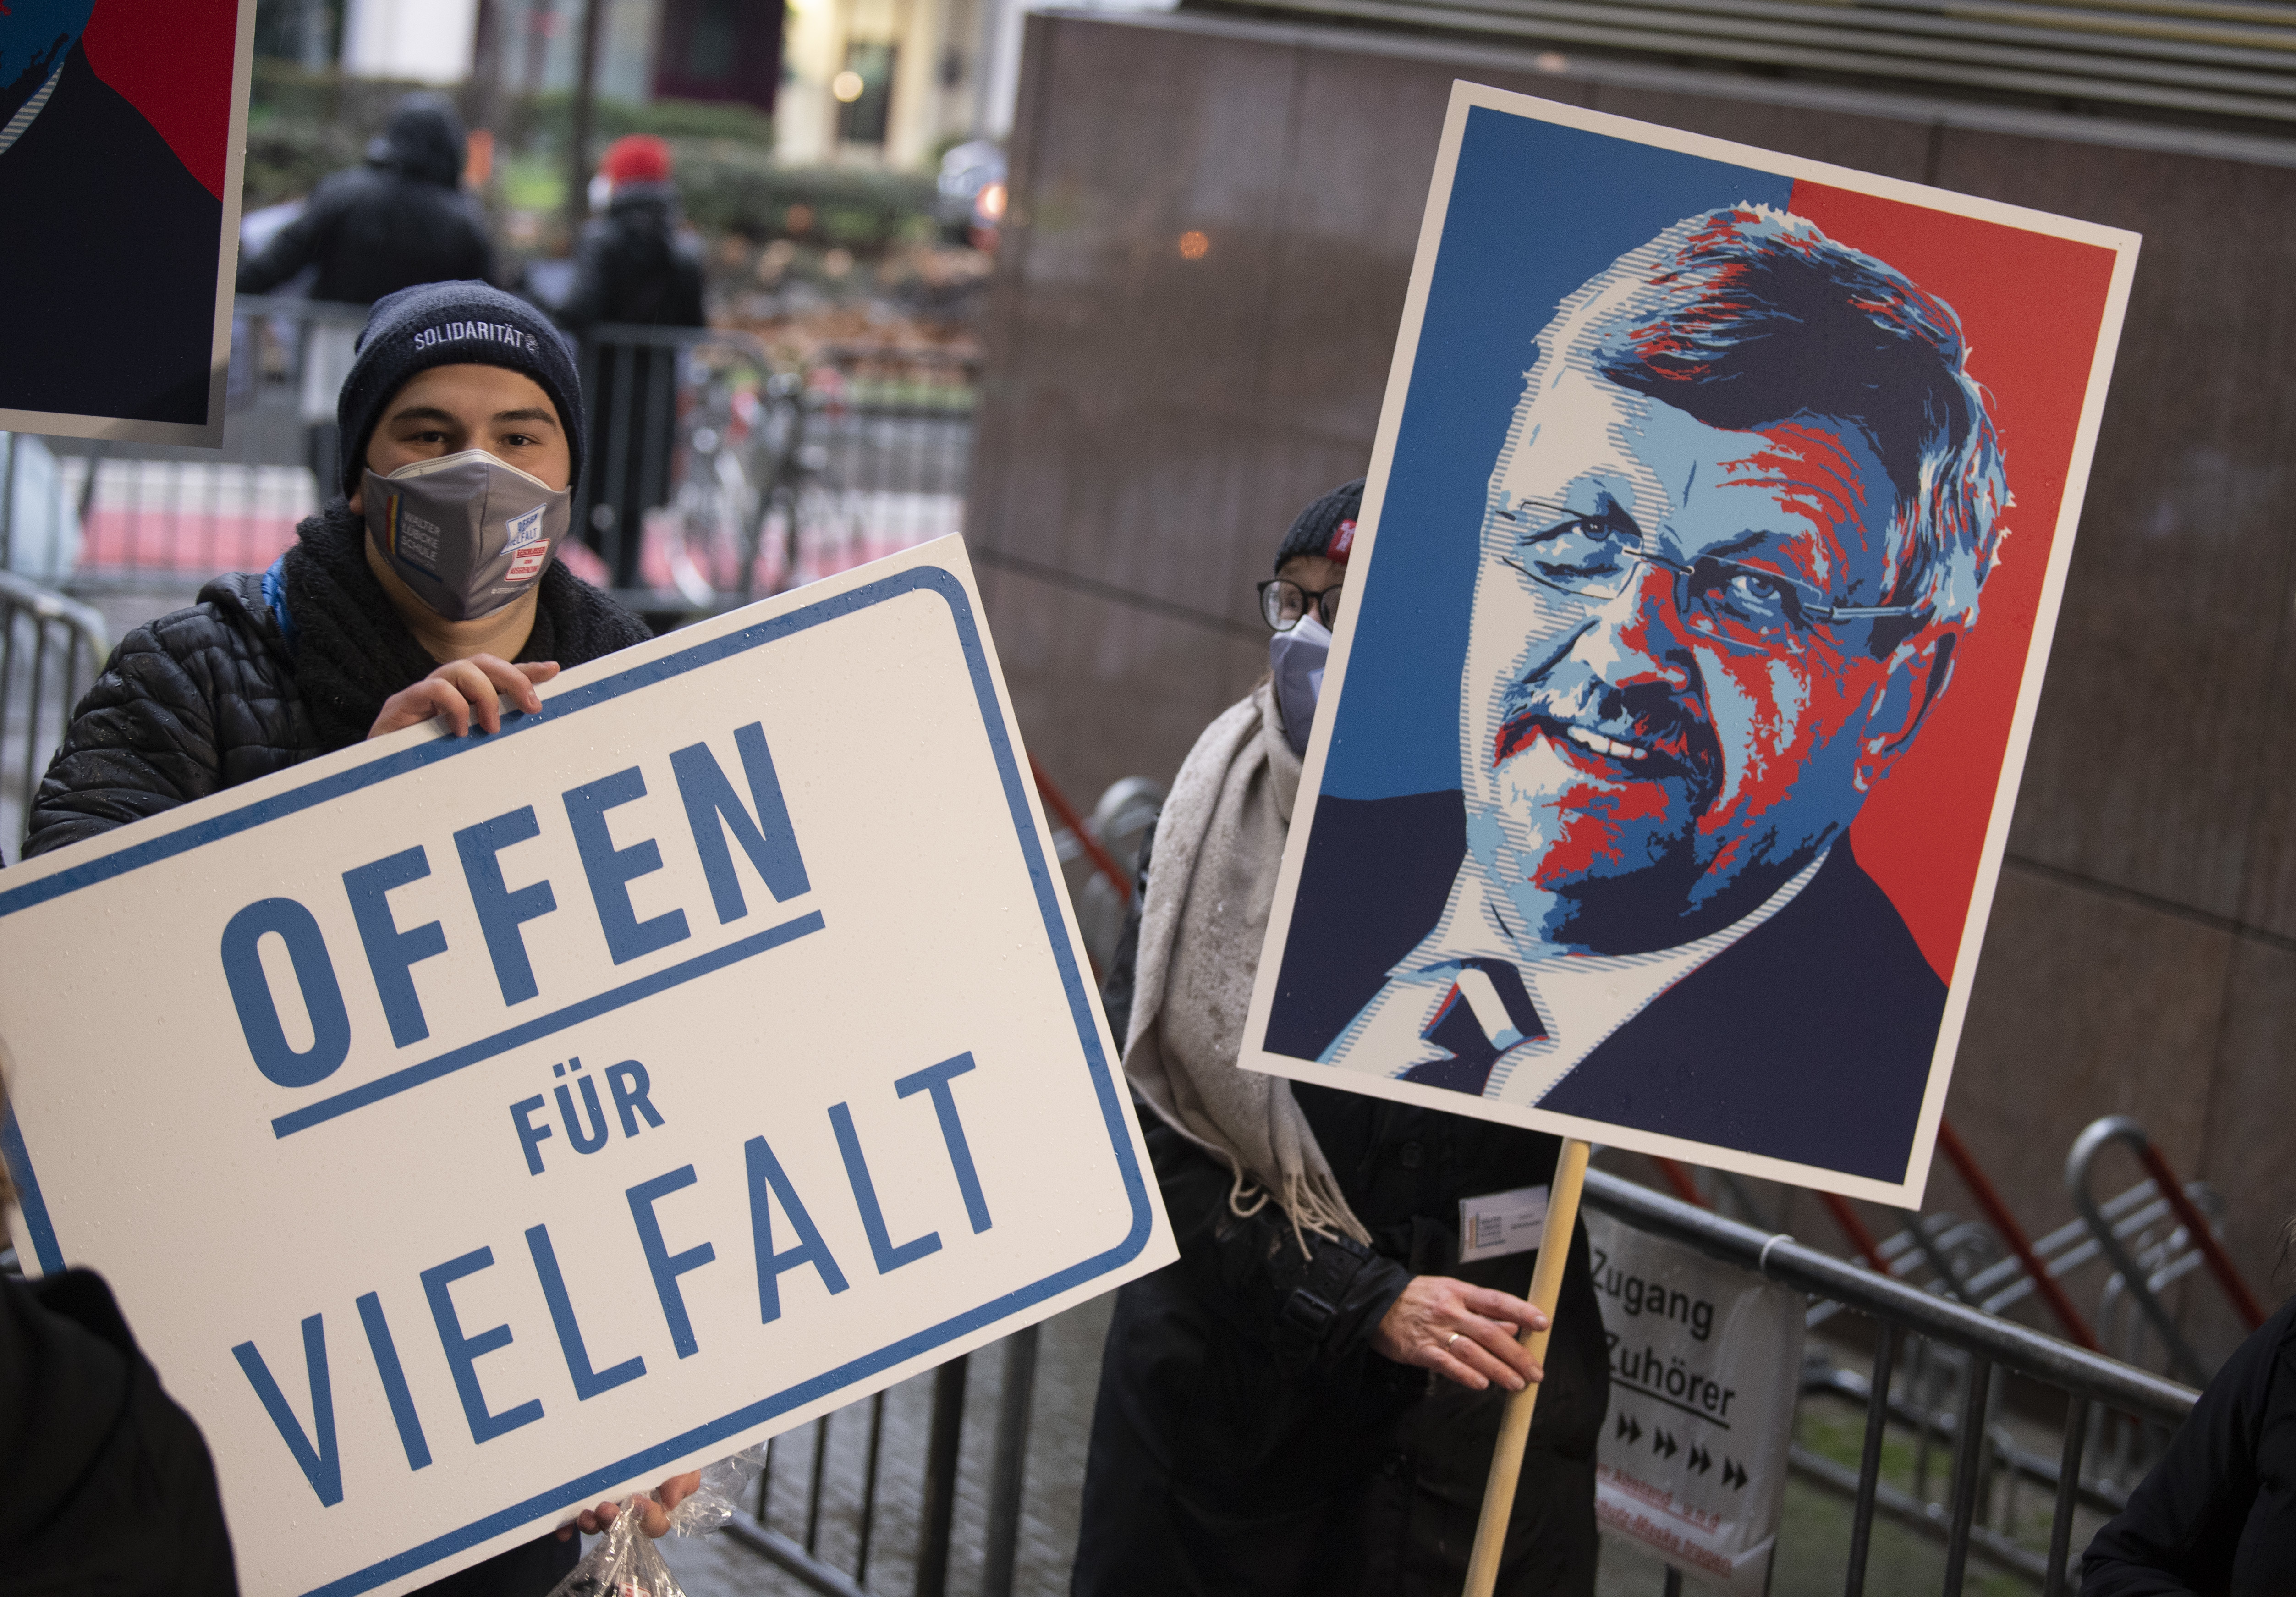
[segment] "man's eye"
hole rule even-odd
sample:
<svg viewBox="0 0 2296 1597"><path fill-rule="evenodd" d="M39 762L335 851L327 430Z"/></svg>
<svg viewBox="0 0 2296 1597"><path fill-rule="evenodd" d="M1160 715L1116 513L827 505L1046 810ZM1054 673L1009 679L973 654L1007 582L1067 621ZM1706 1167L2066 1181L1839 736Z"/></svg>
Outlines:
<svg viewBox="0 0 2296 1597"><path fill-rule="evenodd" d="M1768 622L1792 622L1799 608L1794 586L1783 579L1744 567L1726 567L1718 573L1721 580L1710 590L1718 593L1721 602L1734 613L1748 619Z"/></svg>
<svg viewBox="0 0 2296 1597"><path fill-rule="evenodd" d="M1634 547L1637 541L1632 534L1611 523L1592 518L1575 518L1530 533L1520 539L1522 552L1546 567L1580 569L1614 564L1622 549Z"/></svg>

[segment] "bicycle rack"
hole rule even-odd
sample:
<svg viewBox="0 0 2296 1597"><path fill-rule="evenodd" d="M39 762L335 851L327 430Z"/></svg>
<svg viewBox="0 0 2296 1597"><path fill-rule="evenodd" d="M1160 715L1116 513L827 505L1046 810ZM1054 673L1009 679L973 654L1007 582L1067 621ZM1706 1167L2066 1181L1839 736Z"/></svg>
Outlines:
<svg viewBox="0 0 2296 1597"><path fill-rule="evenodd" d="M2263 1323L2263 1311L2220 1244L2186 1184L2180 1181L2139 1123L2128 1115L2111 1115L2095 1120L2078 1136L2066 1159L2066 1190L2095 1245L2115 1268L2119 1292L2133 1301L2160 1337L2180 1376L2204 1386L2211 1371L2180 1331L2159 1296L2159 1287L2190 1272L2193 1264L2176 1255L2178 1239L2210 1268L2234 1308L2251 1330ZM2117 1141L2128 1144L2148 1178L2131 1192L2152 1191L2178 1222L2178 1230L2160 1246L2163 1262L2148 1271L2125 1243L2132 1226L2110 1220L2090 1190L2096 1158L2108 1145ZM2209 1189L2194 1182L2200 1192L2212 1198ZM2108 1304L2115 1292L2108 1282Z"/></svg>

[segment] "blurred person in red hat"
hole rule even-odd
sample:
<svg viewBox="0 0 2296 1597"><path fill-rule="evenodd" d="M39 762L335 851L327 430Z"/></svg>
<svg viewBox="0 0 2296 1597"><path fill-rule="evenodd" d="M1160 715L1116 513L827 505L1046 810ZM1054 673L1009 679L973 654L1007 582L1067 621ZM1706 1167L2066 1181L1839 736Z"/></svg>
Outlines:
<svg viewBox="0 0 2296 1597"><path fill-rule="evenodd" d="M680 226L670 149L659 136L631 134L607 147L590 190L594 216L578 241L571 285L556 315L578 336L613 325L698 327L705 325L699 242ZM593 482L588 515L580 534L609 564L615 589L626 591L643 586L640 564L644 512L668 498L676 424L675 350L624 345L627 353L594 362L591 394Z"/></svg>

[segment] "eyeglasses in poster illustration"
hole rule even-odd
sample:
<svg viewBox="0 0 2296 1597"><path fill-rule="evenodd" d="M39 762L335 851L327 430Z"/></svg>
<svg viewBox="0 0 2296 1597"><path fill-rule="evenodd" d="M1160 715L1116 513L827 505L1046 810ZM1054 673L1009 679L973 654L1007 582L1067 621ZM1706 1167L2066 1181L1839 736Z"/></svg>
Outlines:
<svg viewBox="0 0 2296 1597"><path fill-rule="evenodd" d="M2138 244L2134 235L1464 84L1455 86L1331 658L1240 1062L1265 1072L1897 1204L1918 1203L1996 879Z"/></svg>
<svg viewBox="0 0 2296 1597"><path fill-rule="evenodd" d="M235 257L255 0L13 0L0 11L0 206L10 246L0 253L0 429L187 445L220 443L232 304L226 283Z"/></svg>

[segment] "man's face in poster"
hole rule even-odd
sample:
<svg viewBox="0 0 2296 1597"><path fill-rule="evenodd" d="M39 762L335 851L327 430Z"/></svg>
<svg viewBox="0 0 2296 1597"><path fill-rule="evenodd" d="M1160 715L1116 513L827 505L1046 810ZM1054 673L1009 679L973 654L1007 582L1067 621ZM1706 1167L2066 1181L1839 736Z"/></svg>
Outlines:
<svg viewBox="0 0 2296 1597"><path fill-rule="evenodd" d="M1872 786L1912 739L1951 652L1946 630L1892 603L1901 500L1868 432L1857 424L1811 414L1743 429L1718 427L1564 358L1535 372L1491 482L1463 687L1463 762L1470 844L1538 941L1562 950L1624 954L1678 945L1748 913L1841 835Z"/></svg>

